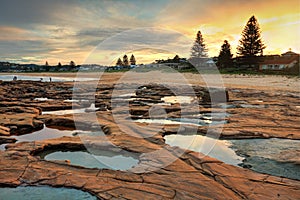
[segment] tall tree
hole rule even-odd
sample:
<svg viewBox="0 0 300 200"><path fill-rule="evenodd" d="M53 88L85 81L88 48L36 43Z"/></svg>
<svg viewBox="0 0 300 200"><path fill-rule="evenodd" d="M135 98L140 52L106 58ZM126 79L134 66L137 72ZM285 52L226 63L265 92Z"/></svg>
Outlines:
<svg viewBox="0 0 300 200"><path fill-rule="evenodd" d="M220 54L219 52L218 60L217 64L219 68L224 68L233 67L233 63L232 58L233 54L231 52L231 47L227 40L224 40L224 42L222 46L221 47Z"/></svg>
<svg viewBox="0 0 300 200"><path fill-rule="evenodd" d="M61 67L62 66L60 62L58 63L58 67Z"/></svg>
<svg viewBox="0 0 300 200"><path fill-rule="evenodd" d="M132 54L130 58L130 64L132 65L136 65L136 60L133 54Z"/></svg>
<svg viewBox="0 0 300 200"><path fill-rule="evenodd" d="M173 57L173 62L178 63L180 62L180 57L177 55L175 55L174 59Z"/></svg>
<svg viewBox="0 0 300 200"><path fill-rule="evenodd" d="M208 57L207 54L207 50L206 46L204 42L203 35L202 37L201 31L198 31L196 37L196 38L193 45L191 49L191 58L199 58Z"/></svg>
<svg viewBox="0 0 300 200"><path fill-rule="evenodd" d="M45 71L49 71L50 69L50 67L47 60L45 63Z"/></svg>
<svg viewBox="0 0 300 200"><path fill-rule="evenodd" d="M248 21L242 33L242 37L239 42L240 43L237 48L237 54L242 56L249 57L253 57L259 55L263 55L263 51L266 47L263 43L261 37L261 33L257 19L253 15Z"/></svg>
<svg viewBox="0 0 300 200"><path fill-rule="evenodd" d="M72 67L75 67L75 62L74 61L70 61L70 64L68 64Z"/></svg>
<svg viewBox="0 0 300 200"><path fill-rule="evenodd" d="M124 66L129 66L129 63L127 55L125 54L123 57L123 62Z"/></svg>
<svg viewBox="0 0 300 200"><path fill-rule="evenodd" d="M116 64L116 66L123 66L123 63L121 59L119 57Z"/></svg>

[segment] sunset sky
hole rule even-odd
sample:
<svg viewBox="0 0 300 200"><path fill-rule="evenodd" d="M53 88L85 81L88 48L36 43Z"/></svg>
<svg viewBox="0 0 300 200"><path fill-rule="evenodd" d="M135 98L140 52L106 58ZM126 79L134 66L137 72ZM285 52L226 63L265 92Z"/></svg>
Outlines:
<svg viewBox="0 0 300 200"><path fill-rule="evenodd" d="M43 64L47 60L50 65L55 65L59 62L65 64L72 60L79 64L86 63L111 64L125 53L131 54L133 52L136 56L138 63L146 63L158 59L172 57L177 54L183 57L189 57L190 49L197 31L201 31L208 49L209 56L217 56L221 45L225 39L231 44L234 55L243 29L248 19L254 14L257 18L261 27L263 41L267 47L263 54L280 54L286 52L289 48L300 54L300 0L294 0L285 1L279 0L270 0L266 1L256 0L153 0L149 1L135 0L100 0L96 1L70 0L54 0L50 1L30 0L0 0L0 61L7 61L21 63L32 63Z"/></svg>

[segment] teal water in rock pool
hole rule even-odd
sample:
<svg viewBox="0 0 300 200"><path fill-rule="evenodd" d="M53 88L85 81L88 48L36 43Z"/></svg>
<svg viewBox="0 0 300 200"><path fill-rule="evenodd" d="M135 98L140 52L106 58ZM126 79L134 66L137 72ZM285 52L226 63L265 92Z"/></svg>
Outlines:
<svg viewBox="0 0 300 200"><path fill-rule="evenodd" d="M66 160L70 161L70 164L84 167L89 168L109 169L120 170L127 170L138 164L139 161L136 154L128 152L118 152L102 150L91 150L91 152L85 151L47 151L39 155L46 160Z"/></svg>
<svg viewBox="0 0 300 200"><path fill-rule="evenodd" d="M217 159L225 163L237 166L245 167L257 172L277 176L300 180L300 161L299 157L300 153L299 146L300 148L300 140L278 139L274 138L270 139L250 139L228 140L217 140L199 135L168 135L164 137L167 144L173 146L179 146L180 148L192 150L198 152L204 153L204 154Z"/></svg>
<svg viewBox="0 0 300 200"><path fill-rule="evenodd" d="M56 188L45 186L18 186L20 187L12 188L0 188L0 199L3 200L97 200L97 197L93 196L87 192L82 192L84 191L74 189L66 188Z"/></svg>
<svg viewBox="0 0 300 200"><path fill-rule="evenodd" d="M300 180L300 141L298 140L272 138L270 139L255 139L235 140L231 140L232 147L236 152L239 156L245 157L242 164L239 164L242 166L258 172L278 176Z"/></svg>

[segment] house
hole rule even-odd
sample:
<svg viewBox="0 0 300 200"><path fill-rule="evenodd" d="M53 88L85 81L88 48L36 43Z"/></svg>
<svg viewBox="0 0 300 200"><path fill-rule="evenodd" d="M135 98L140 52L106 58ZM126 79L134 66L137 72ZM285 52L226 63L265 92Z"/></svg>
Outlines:
<svg viewBox="0 0 300 200"><path fill-rule="evenodd" d="M268 56L264 56L262 61L259 64L259 70L278 70L278 71L287 69L297 66L295 65L299 65L299 54L290 51L287 52L282 54L281 56L277 55Z"/></svg>
<svg viewBox="0 0 300 200"><path fill-rule="evenodd" d="M291 51L290 49L288 52L282 54L282 56L287 57L294 57L298 56L299 58L299 54L296 53Z"/></svg>

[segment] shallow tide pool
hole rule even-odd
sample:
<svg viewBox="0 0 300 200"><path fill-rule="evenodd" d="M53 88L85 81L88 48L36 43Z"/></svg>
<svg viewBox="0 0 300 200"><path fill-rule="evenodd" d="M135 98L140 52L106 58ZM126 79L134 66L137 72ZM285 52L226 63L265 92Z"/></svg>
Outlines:
<svg viewBox="0 0 300 200"><path fill-rule="evenodd" d="M65 136L73 136L74 132L77 132L74 130L61 130L54 128L46 127L44 124L44 128L38 131L33 132L33 133L21 135L19 136L15 136L13 137L17 139L17 142L32 141L39 141L48 139L57 138Z"/></svg>
<svg viewBox="0 0 300 200"><path fill-rule="evenodd" d="M194 100L195 100L196 97L188 96L167 96L160 99L166 103L170 103L174 104L177 103L184 104L188 104L192 102Z"/></svg>
<svg viewBox="0 0 300 200"><path fill-rule="evenodd" d="M16 143L23 142L39 141L48 139L59 138L65 136L72 136L77 134L74 134L78 132L85 133L91 133L86 131L70 130L61 130L57 128L59 127L47 127L44 125L43 129L27 134L16 136L11 136L11 137L16 139L17 140ZM1 144L0 146L0 150L5 150L5 146L8 144Z"/></svg>
<svg viewBox="0 0 300 200"><path fill-rule="evenodd" d="M184 149L188 149L193 151L200 152L211 157L215 158L228 164L245 167L257 172L278 176L300 180L300 149L299 151L300 144L300 140L279 139L275 138L267 139L251 139L229 140L223 140L213 139L205 136L197 135L168 135L164 137L167 144L173 146L177 146Z"/></svg>
<svg viewBox="0 0 300 200"><path fill-rule="evenodd" d="M97 197L93 196L87 192L84 192L80 190L68 188L57 188L46 186L21 186L14 188L10 188L6 187L4 188L0 188L0 199L3 200L56 200L97 200Z"/></svg>
<svg viewBox="0 0 300 200"><path fill-rule="evenodd" d="M75 114L78 113L85 113L87 109L88 110L96 110L95 104L93 102L90 106L90 107L85 108L69 109L64 110L48 111L43 111L42 114L43 115L47 114L58 115Z"/></svg>
<svg viewBox="0 0 300 200"><path fill-rule="evenodd" d="M196 152L200 152L204 154L222 161L228 164L235 165L237 166L238 164L242 163L243 158L239 156L235 153L233 149L230 148L231 144L229 141L223 140L213 139L205 136L197 135L168 135L163 138L166 140L166 144L168 144L171 146L177 146L184 149L188 149Z"/></svg>
<svg viewBox="0 0 300 200"><path fill-rule="evenodd" d="M235 140L231 140L232 146L236 153L241 156L246 158L241 165L255 171L272 175L285 177L300 180L300 141L298 140L272 138L270 139L251 139Z"/></svg>
<svg viewBox="0 0 300 200"><path fill-rule="evenodd" d="M141 119L135 120L135 122L144 123L164 124L168 125L169 124L189 125L200 126L206 126L210 124L212 125L223 124L227 122L223 121L213 121L210 119L201 119L183 118L169 118L165 119Z"/></svg>
<svg viewBox="0 0 300 200"><path fill-rule="evenodd" d="M66 160L70 161L70 164L84 167L89 168L109 169L120 170L127 170L138 164L139 161L136 154L128 152L118 152L102 150L91 149L90 151L53 151L43 152L40 156L46 160Z"/></svg>

